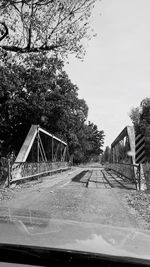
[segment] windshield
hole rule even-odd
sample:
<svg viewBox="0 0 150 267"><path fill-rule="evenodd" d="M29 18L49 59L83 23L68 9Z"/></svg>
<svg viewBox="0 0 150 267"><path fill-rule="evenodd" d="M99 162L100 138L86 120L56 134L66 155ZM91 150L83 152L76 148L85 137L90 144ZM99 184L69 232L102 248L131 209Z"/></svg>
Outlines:
<svg viewBox="0 0 150 267"><path fill-rule="evenodd" d="M150 4L149 0L109 0L105 1L91 0L67 0L63 1L33 0L25 1L12 0L0 2L0 159L0 243L30 245L45 247L68 249L91 252L150 259L150 198L149 194L150 158L150 99L149 95L150 79L149 71L150 63L150 39L149 35L150 21L149 12Z"/></svg>

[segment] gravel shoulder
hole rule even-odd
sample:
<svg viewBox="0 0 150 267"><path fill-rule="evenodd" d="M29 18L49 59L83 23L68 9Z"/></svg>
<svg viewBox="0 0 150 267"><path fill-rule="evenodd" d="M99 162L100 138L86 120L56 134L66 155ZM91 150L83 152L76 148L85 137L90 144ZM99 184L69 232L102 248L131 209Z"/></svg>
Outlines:
<svg viewBox="0 0 150 267"><path fill-rule="evenodd" d="M141 228L145 229L150 230L150 192L148 191L143 192L135 191L126 191L128 192L124 192L124 193L121 197L124 204L127 208L129 213L134 215L139 223Z"/></svg>

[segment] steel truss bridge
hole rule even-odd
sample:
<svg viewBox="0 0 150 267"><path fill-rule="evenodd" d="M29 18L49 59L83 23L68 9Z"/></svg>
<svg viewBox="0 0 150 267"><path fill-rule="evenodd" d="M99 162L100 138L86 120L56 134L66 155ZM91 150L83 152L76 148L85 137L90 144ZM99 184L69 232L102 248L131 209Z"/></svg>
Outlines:
<svg viewBox="0 0 150 267"><path fill-rule="evenodd" d="M61 171L67 170L70 166L69 159L68 148L67 143L60 139L55 136L39 126L40 125L32 125L24 142L19 152L15 161L10 169L9 179L11 183L31 178L38 177L44 175L49 175L56 172Z"/></svg>
<svg viewBox="0 0 150 267"><path fill-rule="evenodd" d="M130 126L126 126L116 138L111 145L111 162L108 167L124 177L135 183L136 189L141 190L145 190L146 188L146 184L143 169L143 164L145 160L144 148L143 141L143 136L138 135L137 137L136 134L134 130L134 127ZM136 161L137 155L138 155L139 162ZM138 140L138 144L136 144L136 140Z"/></svg>
<svg viewBox="0 0 150 267"><path fill-rule="evenodd" d="M134 128L131 126L126 126L113 142L111 145L111 149L112 161L114 163L128 163L135 164L135 135Z"/></svg>

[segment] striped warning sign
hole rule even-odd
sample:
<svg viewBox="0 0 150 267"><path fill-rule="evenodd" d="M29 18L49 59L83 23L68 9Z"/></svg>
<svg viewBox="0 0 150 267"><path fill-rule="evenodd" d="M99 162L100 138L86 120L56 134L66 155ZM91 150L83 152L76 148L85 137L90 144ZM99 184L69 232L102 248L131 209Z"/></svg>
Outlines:
<svg viewBox="0 0 150 267"><path fill-rule="evenodd" d="M138 134L135 139L135 161L137 164L144 163L145 161L145 136L141 135L142 134Z"/></svg>

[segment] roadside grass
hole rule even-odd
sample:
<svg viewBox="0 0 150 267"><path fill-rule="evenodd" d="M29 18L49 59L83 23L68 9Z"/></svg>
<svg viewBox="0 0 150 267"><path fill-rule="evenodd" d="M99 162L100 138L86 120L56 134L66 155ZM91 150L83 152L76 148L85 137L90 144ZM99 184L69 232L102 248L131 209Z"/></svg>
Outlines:
<svg viewBox="0 0 150 267"><path fill-rule="evenodd" d="M150 230L150 163L146 163L142 165L143 167L144 175L147 187L147 190L145 191L132 191L127 194L126 195L126 200L129 206L135 209L142 218L146 221L147 225L147 227L146 228Z"/></svg>
<svg viewBox="0 0 150 267"><path fill-rule="evenodd" d="M143 227L149 230L150 230L150 194L147 194L147 192L133 191L131 191L127 193L126 192L125 197L126 201L129 207L133 208L140 216L146 223L146 227Z"/></svg>
<svg viewBox="0 0 150 267"><path fill-rule="evenodd" d="M134 181L134 173L133 175L134 171L132 165L123 165L123 164L121 165L119 164L112 167L113 164L107 163L109 164L105 164L105 169L108 170L106 169L111 169L116 172L120 175L123 174L124 177L129 178L129 179ZM143 164L142 163L144 174L144 175L146 182L147 188L147 192L149 195L150 191L150 163L148 162Z"/></svg>
<svg viewBox="0 0 150 267"><path fill-rule="evenodd" d="M150 163L144 163L146 164L142 164L144 173L145 181L146 181L147 189L146 191L129 191L125 193L125 198L127 205L135 210L146 223L146 224L145 228L149 230L150 230ZM123 173L124 175L128 177L129 173L129 171L127 167L126 168L121 168L122 167L121 165L119 170L119 171ZM107 168L111 165L107 164L109 165L105 165L107 170ZM118 168L117 170L118 172Z"/></svg>

